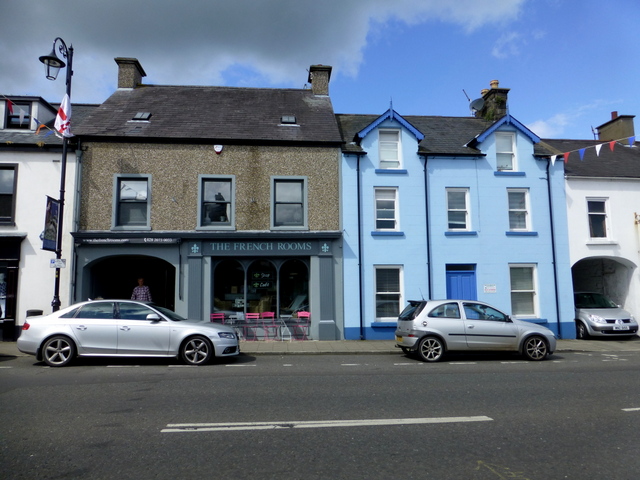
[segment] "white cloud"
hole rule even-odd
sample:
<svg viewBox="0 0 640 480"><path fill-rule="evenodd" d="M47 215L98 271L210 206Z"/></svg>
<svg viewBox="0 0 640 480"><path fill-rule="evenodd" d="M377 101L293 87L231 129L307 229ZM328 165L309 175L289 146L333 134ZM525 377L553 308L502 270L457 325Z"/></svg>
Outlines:
<svg viewBox="0 0 640 480"><path fill-rule="evenodd" d="M412 25L432 21L450 22L470 31L483 25L508 21L517 17L525 0L459 0L452 2L437 0L324 0L320 2L301 0L191 0L184 2L169 0L110 0L106 2L79 0L60 0L56 2L34 1L3 2L3 26L0 30L0 51L4 62L0 78L2 93L40 95L53 101L63 95L63 86L44 81L38 57L49 52L54 38L60 35L75 48L74 60L73 97L76 102L101 102L115 89L117 70L113 57L137 57L149 75L145 80L149 83L223 85L232 79L237 84L302 86L306 80L306 69L315 62L334 66L334 75L356 76L361 64L372 22L387 22L393 18Z"/></svg>
<svg viewBox="0 0 640 480"><path fill-rule="evenodd" d="M537 120L527 125L529 129L541 138L562 138L562 135L565 129L571 122L566 114L559 113L547 119L543 119Z"/></svg>

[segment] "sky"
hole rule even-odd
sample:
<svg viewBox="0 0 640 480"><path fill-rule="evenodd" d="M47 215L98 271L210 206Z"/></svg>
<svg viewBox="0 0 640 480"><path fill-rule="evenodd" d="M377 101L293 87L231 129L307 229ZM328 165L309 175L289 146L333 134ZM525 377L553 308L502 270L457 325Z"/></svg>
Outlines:
<svg viewBox="0 0 640 480"><path fill-rule="evenodd" d="M621 115L640 115L640 62L634 57L640 44L640 0L314 0L56 0L1 0L0 56L0 95L36 95L57 104L65 94L64 69L56 81L47 81L39 57L49 53L57 36L73 49L72 103L102 103L117 89L117 57L137 58L147 74L143 83L161 85L204 85L269 88L304 88L310 64L332 65L330 93L335 113L382 114L391 106L402 115L470 116L469 99L476 99L491 80L498 79L502 88L509 88L509 113L542 138L594 139L593 128L609 121L614 110Z"/></svg>

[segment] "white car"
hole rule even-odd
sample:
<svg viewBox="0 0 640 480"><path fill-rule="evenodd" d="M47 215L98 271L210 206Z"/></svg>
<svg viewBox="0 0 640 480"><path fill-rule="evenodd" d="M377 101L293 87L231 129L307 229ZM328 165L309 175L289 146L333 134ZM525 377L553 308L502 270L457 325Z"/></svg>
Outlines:
<svg viewBox="0 0 640 480"><path fill-rule="evenodd" d="M196 320L186 320L170 310L150 303L126 300L94 300L73 305L46 316L28 317L17 341L17 347L21 352L33 355L53 367L67 366L76 356L172 357L180 357L189 365L203 365L213 358L240 354L238 338L234 329L228 326Z"/></svg>
<svg viewBox="0 0 640 480"><path fill-rule="evenodd" d="M514 319L494 307L482 302L466 300L422 300L410 302L400 315L396 332L396 346L408 354L417 353L424 362L435 362L440 360L447 351L510 351L519 352L530 360L542 360L555 351L557 341L554 333L546 327L522 320Z"/></svg>

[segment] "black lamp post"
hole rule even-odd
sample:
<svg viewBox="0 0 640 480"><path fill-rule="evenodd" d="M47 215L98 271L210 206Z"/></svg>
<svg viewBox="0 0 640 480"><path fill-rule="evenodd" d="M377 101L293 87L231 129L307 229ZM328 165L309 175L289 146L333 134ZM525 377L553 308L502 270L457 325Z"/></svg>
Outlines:
<svg viewBox="0 0 640 480"><path fill-rule="evenodd" d="M68 47L60 37L54 39L52 53L38 58L44 64L45 68L46 78L50 80L56 80L60 68L66 67L66 92L70 102L71 94L71 83L73 72L72 66L73 54L73 46ZM59 204L58 227L56 245L56 258L59 262L62 256L62 242L65 194L66 165L67 161L68 137L63 134L63 143L61 165L61 174L59 200ZM55 271L54 296L51 304L54 312L59 310L61 303L59 295L60 287L60 270L58 261ZM56 46L57 42L59 52L63 58L67 59L67 64L56 55Z"/></svg>

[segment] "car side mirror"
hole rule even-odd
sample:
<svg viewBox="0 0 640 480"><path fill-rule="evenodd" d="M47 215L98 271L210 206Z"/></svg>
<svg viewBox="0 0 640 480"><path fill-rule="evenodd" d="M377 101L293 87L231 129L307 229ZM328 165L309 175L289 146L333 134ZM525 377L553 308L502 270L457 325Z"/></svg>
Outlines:
<svg viewBox="0 0 640 480"><path fill-rule="evenodd" d="M151 313L146 316L146 320L155 322L159 322L163 320L162 319L159 315L155 313Z"/></svg>
<svg viewBox="0 0 640 480"><path fill-rule="evenodd" d="M512 320L510 316L508 314L506 317L506 322L508 323L512 323Z"/></svg>

